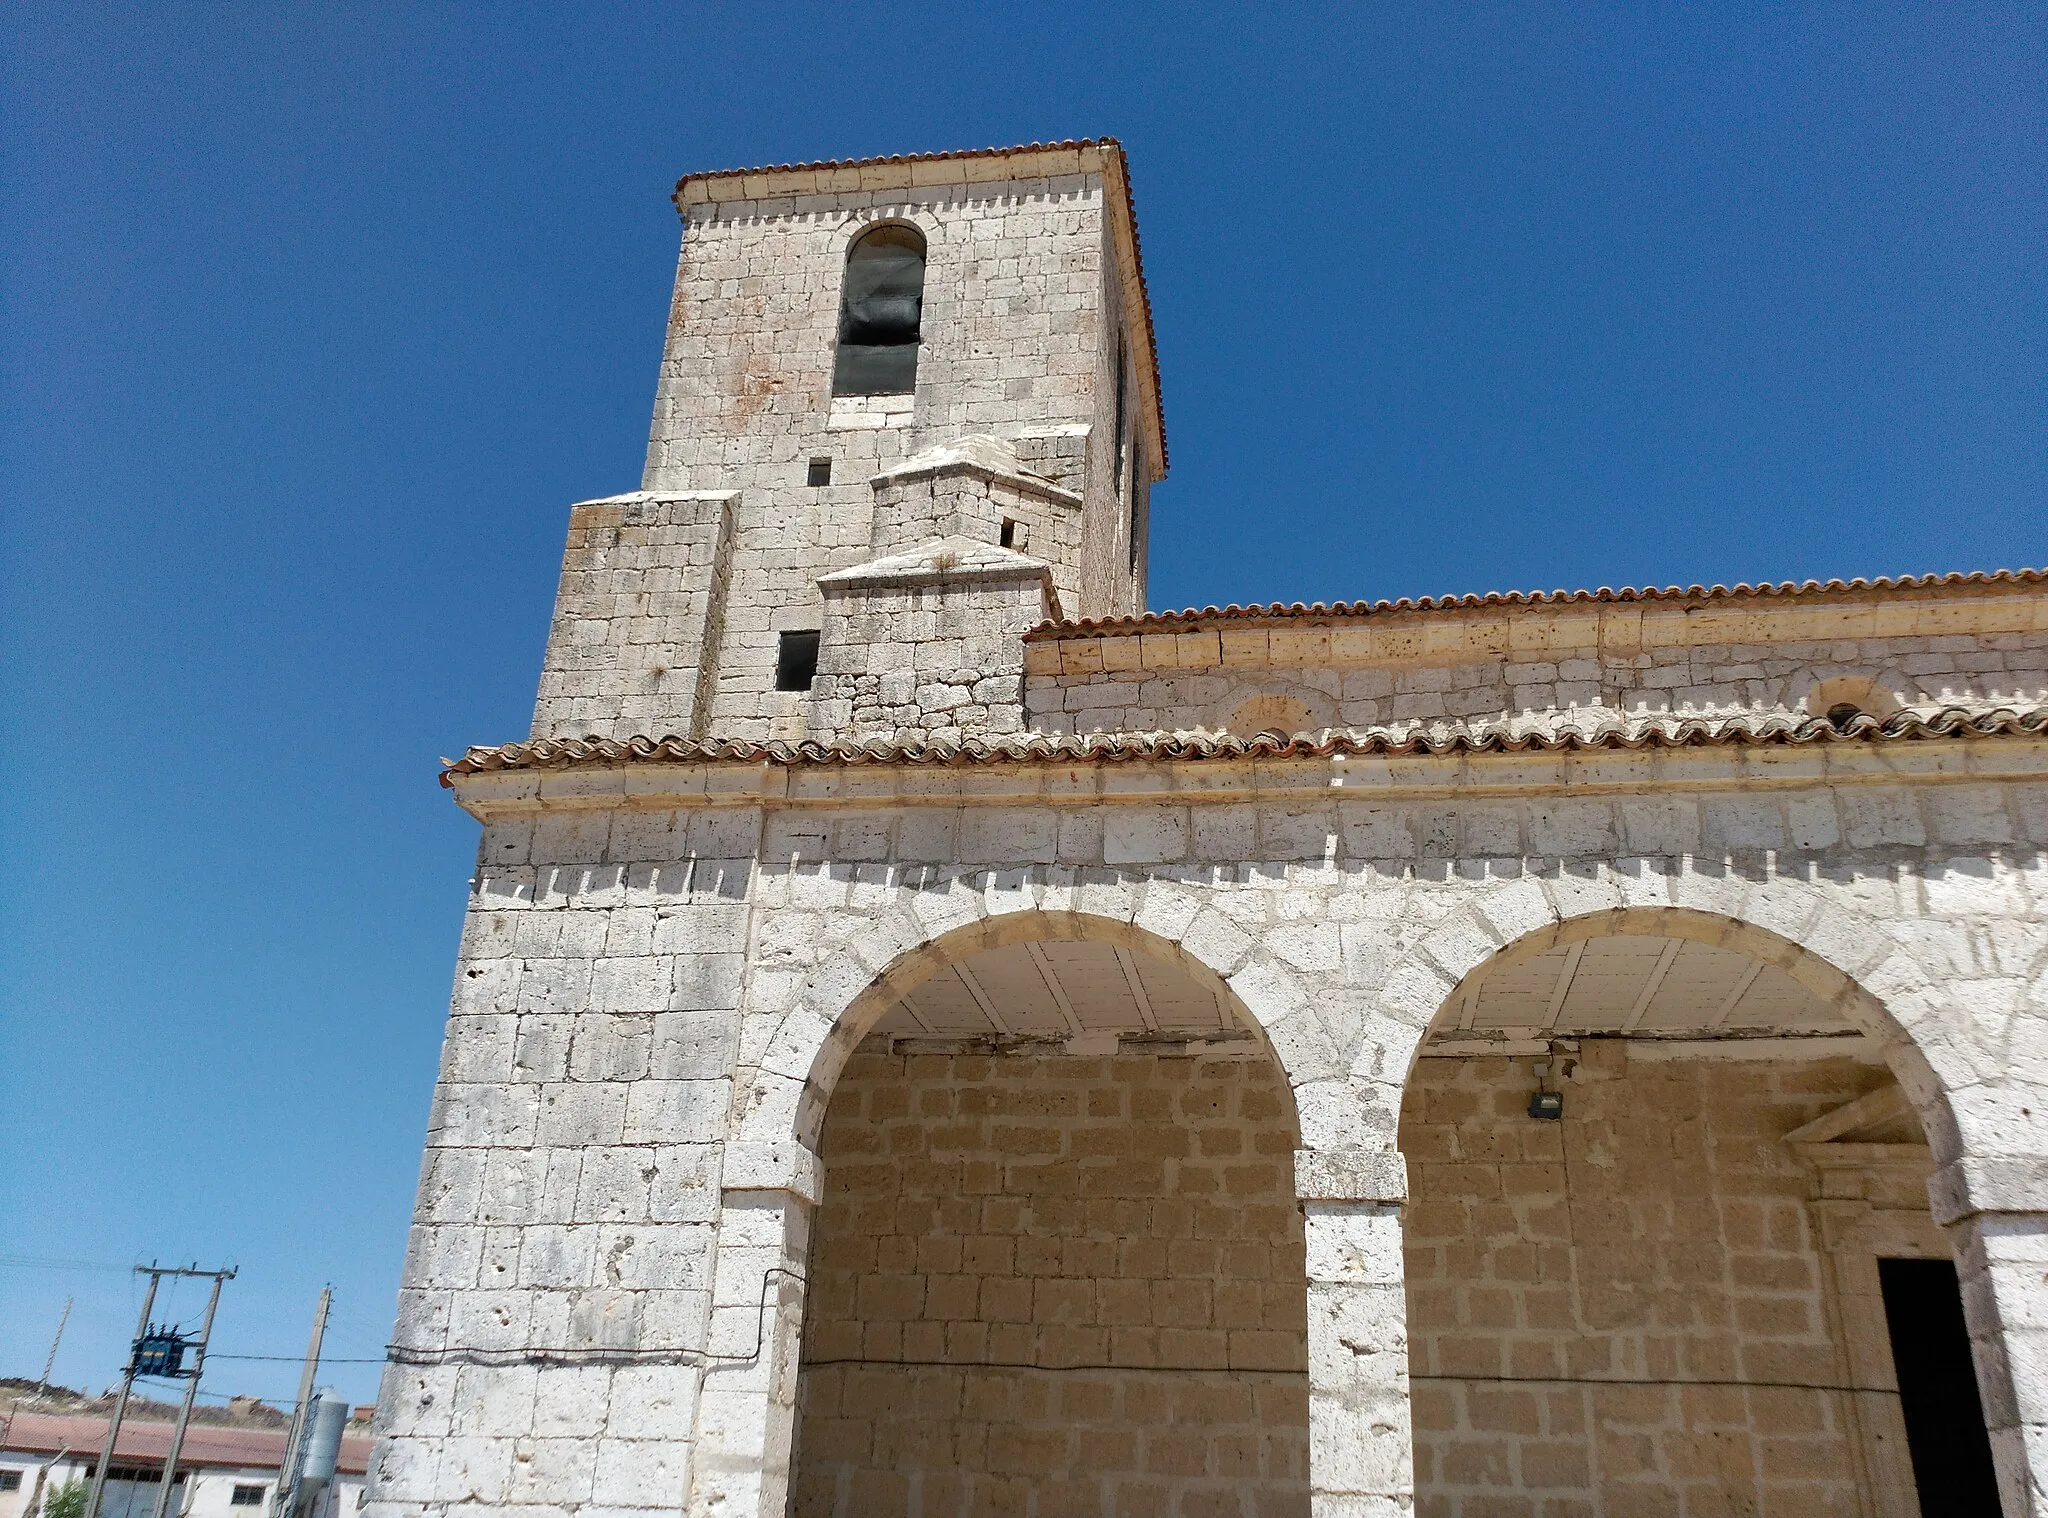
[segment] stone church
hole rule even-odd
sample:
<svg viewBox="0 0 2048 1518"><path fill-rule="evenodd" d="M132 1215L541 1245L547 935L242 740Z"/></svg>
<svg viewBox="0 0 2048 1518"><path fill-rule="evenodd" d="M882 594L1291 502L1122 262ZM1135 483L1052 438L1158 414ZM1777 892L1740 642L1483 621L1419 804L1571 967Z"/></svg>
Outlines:
<svg viewBox="0 0 2048 1518"><path fill-rule="evenodd" d="M1169 462L1150 309L1124 153L1102 140L691 175L676 187L683 236L642 489L574 506L531 736L466 752L441 778L483 828L378 1426L370 1505L381 1518L1168 1516L2048 1515L2048 577L2036 572L1147 611L1148 493Z"/></svg>

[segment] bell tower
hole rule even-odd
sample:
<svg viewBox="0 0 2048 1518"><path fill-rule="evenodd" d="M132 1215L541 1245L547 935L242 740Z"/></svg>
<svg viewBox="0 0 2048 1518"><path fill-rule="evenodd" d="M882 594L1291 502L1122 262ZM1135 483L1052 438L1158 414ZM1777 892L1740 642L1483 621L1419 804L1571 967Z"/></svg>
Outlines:
<svg viewBox="0 0 2048 1518"><path fill-rule="evenodd" d="M1122 148L1107 140L689 175L674 192L684 231L641 490L575 506L534 722L534 736L929 737L1015 730L1022 722L1022 630L1047 616L1115 616L1143 609L1149 488L1165 471L1165 448L1151 323Z"/></svg>

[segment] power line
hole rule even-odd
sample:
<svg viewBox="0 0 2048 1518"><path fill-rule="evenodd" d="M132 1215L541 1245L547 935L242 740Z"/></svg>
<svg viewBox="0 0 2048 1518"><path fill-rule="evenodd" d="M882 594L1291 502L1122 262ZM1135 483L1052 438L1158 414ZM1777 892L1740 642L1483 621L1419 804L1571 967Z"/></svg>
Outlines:
<svg viewBox="0 0 2048 1518"><path fill-rule="evenodd" d="M217 1353L209 1357L218 1360L265 1362L301 1363L304 1357L296 1355L273 1355ZM386 1364L389 1356L358 1358L323 1356L319 1362L324 1365L337 1364Z"/></svg>
<svg viewBox="0 0 2048 1518"><path fill-rule="evenodd" d="M102 1262L19 1255L0 1254L0 1268L34 1269L99 1270L128 1273L135 1267Z"/></svg>

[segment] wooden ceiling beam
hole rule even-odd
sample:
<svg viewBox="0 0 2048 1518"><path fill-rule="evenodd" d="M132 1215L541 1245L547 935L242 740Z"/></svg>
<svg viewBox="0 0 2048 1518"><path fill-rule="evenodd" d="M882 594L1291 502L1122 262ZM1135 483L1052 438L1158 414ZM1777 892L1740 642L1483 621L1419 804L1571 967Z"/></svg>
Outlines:
<svg viewBox="0 0 2048 1518"><path fill-rule="evenodd" d="M1753 961L1738 983L1722 1002L1707 1026L1718 1030L1724 1025L1736 1006L1765 968L1761 961Z"/></svg>
<svg viewBox="0 0 2048 1518"><path fill-rule="evenodd" d="M1553 1031L1562 1013L1588 941L1581 941L1572 945L1567 954L1551 996L1544 1022L1540 1025L1544 1031Z"/></svg>
<svg viewBox="0 0 2048 1518"><path fill-rule="evenodd" d="M1157 1032L1159 1027L1158 1019L1140 979L1133 959L1128 950L1120 946L1114 946L1113 952L1136 1005L1143 1027L1149 1032Z"/></svg>
<svg viewBox="0 0 2048 1518"><path fill-rule="evenodd" d="M1683 940L1674 939L1668 942L1640 993L1623 1022L1621 1032L1633 1033L1644 1019L1656 995L1683 945Z"/></svg>
<svg viewBox="0 0 2048 1518"><path fill-rule="evenodd" d="M996 1009L991 999L964 962L954 966L955 972L979 1007L1001 1036L1014 1036L1014 1030Z"/></svg>
<svg viewBox="0 0 2048 1518"><path fill-rule="evenodd" d="M1078 1035L1083 1032L1082 1024L1054 968L1045 954L1042 945L1036 941L1029 941L1025 946L1027 952L1071 1033Z"/></svg>

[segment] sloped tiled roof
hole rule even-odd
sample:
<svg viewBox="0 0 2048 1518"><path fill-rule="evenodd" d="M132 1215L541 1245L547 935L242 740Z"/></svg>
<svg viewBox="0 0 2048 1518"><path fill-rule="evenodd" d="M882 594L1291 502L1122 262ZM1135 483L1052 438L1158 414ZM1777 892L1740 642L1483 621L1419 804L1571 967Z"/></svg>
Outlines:
<svg viewBox="0 0 2048 1518"><path fill-rule="evenodd" d="M1865 714L1839 729L1823 719L1786 717L1658 718L1547 730L1527 721L1441 722L1289 734L1269 732L1251 736L1166 733L1069 736L1031 734L955 742L831 744L810 740L736 740L663 737L548 739L469 749L460 760L444 761L443 786L459 777L493 771L603 767L639 764L735 764L790 766L878 764L943 765L1019 763L1095 763L1514 753L1612 749L1648 750L1721 745L1805 745L2048 736L2048 708L1982 711L1951 708L1926 716L1904 711L1881 722Z"/></svg>
<svg viewBox="0 0 2048 1518"><path fill-rule="evenodd" d="M1184 630L1207 622L1336 621L1411 611L1450 611L1528 606L1648 602L1719 602L1748 599L1804 598L1952 588L2038 586L2048 582L2048 569L2022 569L1889 577L1771 582L1735 585L1601 588L1593 590L1518 591L1327 603L1271 603L1152 612L1116 618L1074 620L1044 623L1024 634L1027 641L1044 641L1073 636L1115 635L1150 630Z"/></svg>
<svg viewBox="0 0 2048 1518"><path fill-rule="evenodd" d="M281 1464L287 1435L285 1431L194 1423L187 1427L179 1458L179 1466L276 1470ZM5 1451L51 1455L64 1451L96 1457L106 1437L107 1419L95 1416L30 1413L16 1410L3 1426ZM113 1458L119 1463L160 1466L167 1456L173 1424L129 1418L122 1425ZM343 1473L360 1475L366 1471L372 1442L368 1437L343 1437L338 1467Z"/></svg>
<svg viewBox="0 0 2048 1518"><path fill-rule="evenodd" d="M706 181L755 175L810 173L877 166L1012 157L1095 148L1121 150L1121 142L1112 136L921 153L878 155L692 172L678 179L675 194L680 200L686 186Z"/></svg>

